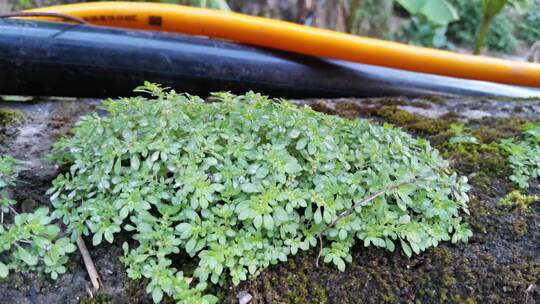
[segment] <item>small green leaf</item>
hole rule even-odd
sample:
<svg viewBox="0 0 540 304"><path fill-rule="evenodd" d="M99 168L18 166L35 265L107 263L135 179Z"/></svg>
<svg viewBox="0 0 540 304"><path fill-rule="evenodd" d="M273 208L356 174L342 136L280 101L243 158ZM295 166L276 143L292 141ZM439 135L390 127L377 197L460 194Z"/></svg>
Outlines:
<svg viewBox="0 0 540 304"><path fill-rule="evenodd" d="M204 303L202 304L214 304L218 302L219 300L216 296L210 295L204 295L203 298Z"/></svg>
<svg viewBox="0 0 540 304"><path fill-rule="evenodd" d="M290 160L290 161L286 163L284 168L286 173L293 174L297 173L301 171L302 171L302 167L300 166L296 160Z"/></svg>
<svg viewBox="0 0 540 304"><path fill-rule="evenodd" d="M102 241L103 235L103 233L98 231L98 232L93 235L92 241L92 245L95 246L99 245Z"/></svg>
<svg viewBox="0 0 540 304"><path fill-rule="evenodd" d="M139 157L138 155L133 155L131 158L130 164L131 168L133 171L137 171L138 170L140 166L140 162Z"/></svg>
<svg viewBox="0 0 540 304"><path fill-rule="evenodd" d="M393 242L389 239L385 239L386 247L390 252L394 252L395 248L395 246Z"/></svg>
<svg viewBox="0 0 540 304"><path fill-rule="evenodd" d="M152 292L152 298L154 302L154 303L158 303L162 300L163 296L163 292L161 288L159 287L155 287Z"/></svg>
<svg viewBox="0 0 540 304"><path fill-rule="evenodd" d="M264 225L265 229L269 230L273 230L274 222L272 216L268 214L267 214L265 215L264 216Z"/></svg>
<svg viewBox="0 0 540 304"><path fill-rule="evenodd" d="M329 224L330 223L333 221L333 217L331 212L326 208L325 209L323 213L323 218L325 222Z"/></svg>
<svg viewBox="0 0 540 304"><path fill-rule="evenodd" d="M341 240L345 240L347 237L347 231L344 229L340 229L339 234L340 241Z"/></svg>
<svg viewBox="0 0 540 304"><path fill-rule="evenodd" d="M113 233L109 231L107 231L103 234L105 239L105 240L110 243L113 243L114 240Z"/></svg>
<svg viewBox="0 0 540 304"><path fill-rule="evenodd" d="M410 246L412 249L414 253L418 254L420 253L420 249L417 243L414 242L410 242Z"/></svg>
<svg viewBox="0 0 540 304"><path fill-rule="evenodd" d="M301 130L295 129L293 130L289 133L289 138L295 139L296 138L300 135L301 132L299 131Z"/></svg>
<svg viewBox="0 0 540 304"><path fill-rule="evenodd" d="M256 229L259 229L261 226L263 221L263 217L260 215L256 215L253 221L253 224Z"/></svg>
<svg viewBox="0 0 540 304"><path fill-rule="evenodd" d="M18 254L21 259L22 260L27 264L30 266L34 266L37 265L38 261L38 257L30 253L25 249L23 247L19 247L18 250Z"/></svg>
<svg viewBox="0 0 540 304"><path fill-rule="evenodd" d="M9 270L8 268L4 263L0 262L0 278L6 278L9 274Z"/></svg>
<svg viewBox="0 0 540 304"><path fill-rule="evenodd" d="M250 183L245 183L241 185L241 187L242 191L246 193L254 193L258 192L258 191L257 187L254 184Z"/></svg>
<svg viewBox="0 0 540 304"><path fill-rule="evenodd" d="M317 208L317 209L314 214L314 221L316 224L320 224L322 221L322 217L320 208Z"/></svg>
<svg viewBox="0 0 540 304"><path fill-rule="evenodd" d="M191 238L186 244L186 248L185 246L186 252L187 252L191 254L195 248L197 241L195 238Z"/></svg>
<svg viewBox="0 0 540 304"><path fill-rule="evenodd" d="M345 262L339 257L335 256L332 260L333 262L338 268L341 272L345 271L346 265L345 267Z"/></svg>
<svg viewBox="0 0 540 304"><path fill-rule="evenodd" d="M407 244L402 240L400 240L402 248L405 254L409 257L413 256L412 255L412 251L409 245Z"/></svg>
<svg viewBox="0 0 540 304"><path fill-rule="evenodd" d="M191 230L192 228L191 224L187 223L182 223L180 224L179 224L175 227L176 231L183 233L184 232L188 230Z"/></svg>
<svg viewBox="0 0 540 304"><path fill-rule="evenodd" d="M379 238L372 238L372 241L375 246L382 247L384 248L386 245L385 241L383 239Z"/></svg>
<svg viewBox="0 0 540 304"><path fill-rule="evenodd" d="M298 150L303 150L307 145L307 140L303 138L304 139L300 139L296 144L296 147L294 147Z"/></svg>

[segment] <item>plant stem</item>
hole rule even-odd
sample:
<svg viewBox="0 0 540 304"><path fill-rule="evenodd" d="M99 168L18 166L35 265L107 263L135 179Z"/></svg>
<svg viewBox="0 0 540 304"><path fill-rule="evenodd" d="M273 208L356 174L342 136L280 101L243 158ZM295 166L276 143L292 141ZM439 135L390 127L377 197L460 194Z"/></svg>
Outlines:
<svg viewBox="0 0 540 304"><path fill-rule="evenodd" d="M316 259L316 264L315 262L317 269L319 266L319 261L322 253L323 247L323 243L322 236L320 235L318 235L319 243L319 251L318 255Z"/></svg>
<svg viewBox="0 0 540 304"><path fill-rule="evenodd" d="M394 190L402 186L411 184L415 183L419 181L426 180L432 177L428 176L413 178L404 181L389 185L389 186L377 192L371 194L366 197L354 205L350 208L344 211L340 214L322 231L316 236L319 238L320 246L319 253L316 260L316 266L319 267L319 261L322 251L322 235L326 229L334 227L338 222L355 211L355 209L377 198L378 197L383 195L390 191Z"/></svg>
<svg viewBox="0 0 540 304"><path fill-rule="evenodd" d="M356 208L357 208L367 203L388 192L396 189L402 186L415 183L419 181L428 179L430 177L421 177L419 178L414 178L401 182L393 184L377 192L371 194L340 214L329 224L327 228L331 228L335 226L340 220L354 212Z"/></svg>
<svg viewBox="0 0 540 304"><path fill-rule="evenodd" d="M489 15L485 15L482 21L479 31L477 35L476 43L474 51L475 56L480 54L485 43L490 26L493 19L493 16Z"/></svg>
<svg viewBox="0 0 540 304"><path fill-rule="evenodd" d="M19 214L12 206L8 205L9 210L15 215L18 215Z"/></svg>
<svg viewBox="0 0 540 304"><path fill-rule="evenodd" d="M351 2L348 16L346 22L347 32L352 34L355 29L355 28L358 23L358 15L357 13L360 8L361 2L361 0L351 0Z"/></svg>

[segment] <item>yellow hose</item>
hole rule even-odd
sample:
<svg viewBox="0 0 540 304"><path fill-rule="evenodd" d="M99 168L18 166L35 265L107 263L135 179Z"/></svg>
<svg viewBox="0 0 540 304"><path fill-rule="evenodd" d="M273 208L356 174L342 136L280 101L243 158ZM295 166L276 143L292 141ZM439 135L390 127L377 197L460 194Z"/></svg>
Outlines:
<svg viewBox="0 0 540 304"><path fill-rule="evenodd" d="M278 49L316 56L345 60L374 65L432 74L534 87L540 87L540 64L521 62L462 54L446 51L413 46L381 40L362 37L285 22L235 13L170 4L131 2L94 2L38 8L26 12L54 12L82 18L93 24L116 27L174 32L226 39L253 45Z"/></svg>

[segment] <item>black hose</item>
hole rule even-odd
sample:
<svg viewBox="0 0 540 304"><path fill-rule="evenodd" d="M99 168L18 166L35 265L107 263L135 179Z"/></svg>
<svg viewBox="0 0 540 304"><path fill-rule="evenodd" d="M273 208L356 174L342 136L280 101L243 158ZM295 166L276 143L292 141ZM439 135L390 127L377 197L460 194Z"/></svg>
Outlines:
<svg viewBox="0 0 540 304"><path fill-rule="evenodd" d="M201 95L214 91L229 91L241 93L251 90L277 97L354 97L406 95L413 96L434 94L483 96L494 95L513 97L540 97L540 91L533 89L437 76L324 59L278 51L263 49L210 39L174 34L118 29L52 22L6 19L0 19L0 94L94 97L112 97L132 95L132 89L146 80L174 88L178 91Z"/></svg>

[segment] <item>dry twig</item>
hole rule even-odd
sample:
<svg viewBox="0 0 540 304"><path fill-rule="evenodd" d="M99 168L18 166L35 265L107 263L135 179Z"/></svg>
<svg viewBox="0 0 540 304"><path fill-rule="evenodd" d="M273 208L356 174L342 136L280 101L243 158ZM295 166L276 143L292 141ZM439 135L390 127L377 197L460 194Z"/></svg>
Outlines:
<svg viewBox="0 0 540 304"><path fill-rule="evenodd" d="M79 237L76 242L79 250L81 254L92 284L95 290L96 291L97 291L103 286L102 283L101 279L96 269L92 259L82 238L80 237Z"/></svg>

